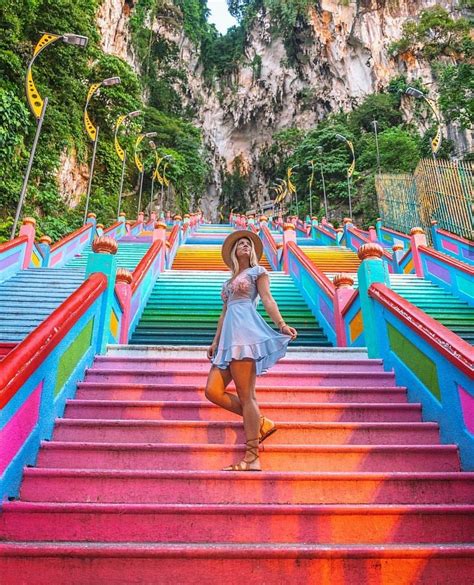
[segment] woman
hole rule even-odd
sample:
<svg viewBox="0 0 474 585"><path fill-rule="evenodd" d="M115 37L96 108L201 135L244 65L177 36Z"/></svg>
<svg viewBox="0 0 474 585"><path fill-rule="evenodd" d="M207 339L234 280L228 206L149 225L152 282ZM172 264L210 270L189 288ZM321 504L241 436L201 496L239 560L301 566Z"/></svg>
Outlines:
<svg viewBox="0 0 474 585"><path fill-rule="evenodd" d="M224 305L215 336L207 354L212 363L206 387L206 397L212 402L243 417L246 445L246 452L239 464L226 467L223 471L261 471L257 445L277 430L274 422L260 415L255 389L256 376L262 374L286 353L288 343L297 336L296 330L285 323L271 294L268 273L258 263L263 251L262 242L256 234L241 229L229 235L222 246L222 257L232 271L232 278L224 283L221 294ZM280 333L275 332L256 311L256 300L259 295L269 316L280 329ZM232 379L235 384L237 395L226 392L226 388Z"/></svg>

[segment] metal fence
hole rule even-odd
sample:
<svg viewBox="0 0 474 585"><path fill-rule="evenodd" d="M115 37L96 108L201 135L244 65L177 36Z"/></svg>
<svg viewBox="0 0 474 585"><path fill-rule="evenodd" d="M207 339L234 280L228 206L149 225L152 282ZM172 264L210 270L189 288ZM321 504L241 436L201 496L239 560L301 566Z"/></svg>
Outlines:
<svg viewBox="0 0 474 585"><path fill-rule="evenodd" d="M473 197L474 191L474 164L467 162L438 161L426 159L420 162L413 175L407 174L381 174L376 177L376 187L380 216L388 227L407 233L414 227L422 227L429 238L431 221L436 220L439 227L469 239L473 239L474 219Z"/></svg>

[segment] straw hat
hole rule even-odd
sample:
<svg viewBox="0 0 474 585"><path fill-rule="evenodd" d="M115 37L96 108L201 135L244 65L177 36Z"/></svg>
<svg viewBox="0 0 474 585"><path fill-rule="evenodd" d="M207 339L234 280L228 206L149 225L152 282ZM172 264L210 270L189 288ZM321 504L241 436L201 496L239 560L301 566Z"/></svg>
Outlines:
<svg viewBox="0 0 474 585"><path fill-rule="evenodd" d="M245 230L239 230L231 233L225 240L222 246L221 254L224 261L228 267L232 268L231 252L234 245L240 238L247 238L253 242L258 261L261 257L263 252L263 245L261 240L256 233Z"/></svg>

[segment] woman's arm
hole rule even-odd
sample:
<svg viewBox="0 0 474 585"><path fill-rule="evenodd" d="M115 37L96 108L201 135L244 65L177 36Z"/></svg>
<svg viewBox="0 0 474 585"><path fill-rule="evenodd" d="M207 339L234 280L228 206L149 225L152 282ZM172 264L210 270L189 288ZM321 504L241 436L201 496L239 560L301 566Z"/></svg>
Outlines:
<svg viewBox="0 0 474 585"><path fill-rule="evenodd" d="M262 274L256 281L258 293L268 314L275 324L280 330L283 333L290 335L294 340L297 335L296 329L287 325L282 317L277 304L273 298L270 289L270 284L268 274Z"/></svg>

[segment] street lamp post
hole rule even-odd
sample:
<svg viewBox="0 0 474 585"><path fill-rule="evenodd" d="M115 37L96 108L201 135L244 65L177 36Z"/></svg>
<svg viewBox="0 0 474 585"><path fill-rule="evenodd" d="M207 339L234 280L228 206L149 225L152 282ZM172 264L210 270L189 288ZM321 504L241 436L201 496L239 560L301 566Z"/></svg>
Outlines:
<svg viewBox="0 0 474 585"><path fill-rule="evenodd" d="M137 213L140 213L141 207L142 194L144 175L144 165L142 161L139 156L138 149L142 141L146 138L153 138L157 136L157 132L150 132L146 133L141 133L137 138L134 149L134 158L136 166L140 173L139 197L138 204L138 209Z"/></svg>
<svg viewBox="0 0 474 585"><path fill-rule="evenodd" d="M318 148L318 152L320 160L320 172L322 181L323 193L324 205L325 211L325 215L326 219L330 219L328 217L328 207L326 190L324 173L323 169L322 158L323 152L323 148L324 147L320 146Z"/></svg>
<svg viewBox="0 0 474 585"><path fill-rule="evenodd" d="M164 188L165 184L167 186L168 200L169 202L169 181L166 177L166 170L169 164L169 161L173 158L172 155L166 155L160 161L160 163L165 161L162 172L160 184L161 184L160 207L160 213L163 213ZM158 170L158 165L157 168Z"/></svg>
<svg viewBox="0 0 474 585"><path fill-rule="evenodd" d="M288 187L290 192L295 194L296 204L296 208L298 219L299 217L299 208L297 190L296 185L291 181L291 177L293 173L293 169L297 168L300 166L297 164L290 167L287 170L287 181Z"/></svg>
<svg viewBox="0 0 474 585"><path fill-rule="evenodd" d="M436 155L440 148L442 140L441 123L441 116L438 107L436 103L433 99L429 98L421 91L413 87L409 87L405 90L405 94L418 99L423 99L427 103L434 115L436 119L437 123L437 128L435 136L431 140L431 148L433 159L436 160Z"/></svg>
<svg viewBox="0 0 474 585"><path fill-rule="evenodd" d="M84 36L69 33L62 35L44 33L38 42L34 49L33 56L28 65L26 77L26 94L29 107L35 117L37 124L33 143L23 181L22 187L11 233L11 240L15 237L16 230L26 194L27 187L40 134L48 102L48 96L43 101L34 83L32 75L32 65L40 53L48 46L59 40L65 43L83 48L88 44L88 38Z"/></svg>
<svg viewBox="0 0 474 585"><path fill-rule="evenodd" d="M312 219L313 215L312 196L312 189L314 178L314 172L315 168L313 159L309 161L308 165L311 169L311 173L309 181L309 190L310 210L310 216Z"/></svg>
<svg viewBox="0 0 474 585"><path fill-rule="evenodd" d="M92 182L99 134L99 126L94 126L88 114L88 106L93 96L100 88L120 84L120 77L112 77L104 79L100 82L91 85L88 92L84 112L84 124L88 135L93 144L93 150L91 164L87 190L84 217L84 224L87 219Z"/></svg>
<svg viewBox="0 0 474 585"><path fill-rule="evenodd" d="M376 146L377 160L377 173L380 174L380 154L378 138L378 124L376 120L374 119L371 123L374 129Z"/></svg>
<svg viewBox="0 0 474 585"><path fill-rule="evenodd" d="M158 156L156 152L156 145L154 141L150 139L149 144L150 148L154 151L155 155L155 168L152 173L151 187L150 194L150 208L149 215L151 219L151 215L153 206L154 184L156 173L155 171L159 161Z"/></svg>
<svg viewBox="0 0 474 585"><path fill-rule="evenodd" d="M336 138L346 143L349 148L352 155L352 161L350 165L347 170L347 182L349 205L349 216L352 220L352 211L351 188L351 178L355 168L355 154L352 142L347 139L347 138L340 134L336 134Z"/></svg>
<svg viewBox="0 0 474 585"><path fill-rule="evenodd" d="M140 115L141 111L138 110L127 113L129 114L119 116L117 120L115 125L114 142L116 152L119 158L122 162L121 176L118 201L117 218L119 217L121 207L123 187L125 170L126 162L126 151L122 147L119 142L118 137L119 128L128 120L136 117Z"/></svg>

